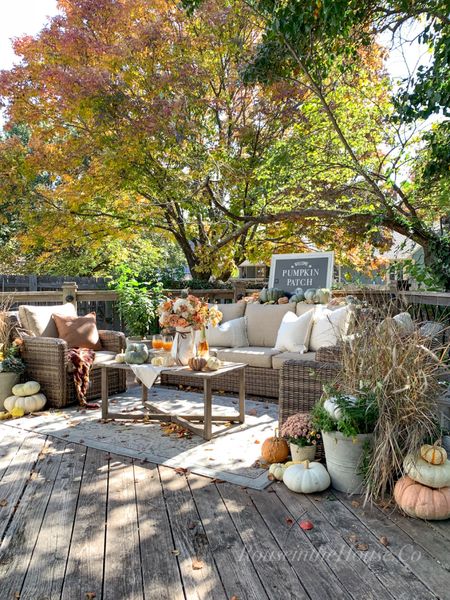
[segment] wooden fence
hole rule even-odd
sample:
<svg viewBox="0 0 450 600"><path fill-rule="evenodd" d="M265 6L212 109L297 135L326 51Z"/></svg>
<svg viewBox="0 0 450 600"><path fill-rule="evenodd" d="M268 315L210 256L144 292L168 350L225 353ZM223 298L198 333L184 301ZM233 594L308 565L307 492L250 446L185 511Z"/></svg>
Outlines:
<svg viewBox="0 0 450 600"><path fill-rule="evenodd" d="M116 291L104 289L84 289L78 286L78 282L61 282L59 289L35 290L12 290L0 292L0 300L8 299L12 303L12 307L16 308L21 304L45 305L58 304L68 302L74 303L80 316L95 311L100 328L122 330L123 328L117 306L118 295ZM399 310L409 310L418 320L437 320L450 322L450 293L437 292L393 291L374 289L364 289L352 291L337 290L333 292L333 297L344 297L351 294L373 305L382 306L388 302L395 301ZM244 290L238 289L212 289L190 290L195 296L207 299L211 302L226 303L233 302L236 298L237 293L251 294L254 290L250 289ZM178 289L164 290L168 296L178 296L182 290Z"/></svg>

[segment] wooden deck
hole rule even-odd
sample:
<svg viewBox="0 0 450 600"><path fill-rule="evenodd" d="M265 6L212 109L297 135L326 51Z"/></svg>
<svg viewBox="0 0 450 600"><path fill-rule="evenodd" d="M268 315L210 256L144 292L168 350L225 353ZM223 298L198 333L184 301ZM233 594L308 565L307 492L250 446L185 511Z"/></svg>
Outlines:
<svg viewBox="0 0 450 600"><path fill-rule="evenodd" d="M358 501L328 492L321 495L301 496L291 493L281 484L274 484L263 493L87 448L0 426L0 600L79 600L94 599L114 600L275 599L412 599L450 598L450 522L428 524L405 518L392 511L364 510ZM297 523L305 517L313 522L314 529L304 532Z"/></svg>

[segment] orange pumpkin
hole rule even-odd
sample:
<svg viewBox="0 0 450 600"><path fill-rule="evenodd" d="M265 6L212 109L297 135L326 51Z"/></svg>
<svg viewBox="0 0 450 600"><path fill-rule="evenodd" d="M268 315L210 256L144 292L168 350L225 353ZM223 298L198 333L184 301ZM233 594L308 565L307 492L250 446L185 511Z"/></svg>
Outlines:
<svg viewBox="0 0 450 600"><path fill-rule="evenodd" d="M261 455L264 461L270 464L274 463L278 463L282 462L286 460L289 454L289 447L285 439L278 436L275 430L275 436L266 439L263 444L261 450Z"/></svg>
<svg viewBox="0 0 450 600"><path fill-rule="evenodd" d="M201 371L205 368L207 364L207 360L201 357L193 357L189 359L188 364L191 370L196 371Z"/></svg>
<svg viewBox="0 0 450 600"><path fill-rule="evenodd" d="M394 490L394 498L400 508L408 515L412 517L427 520L442 520L450 518L450 487L446 487L438 489L431 488L418 483L409 477L404 475L395 485Z"/></svg>
<svg viewBox="0 0 450 600"><path fill-rule="evenodd" d="M421 458L431 464L436 465L440 465L445 463L447 459L447 454L446 449L438 445L437 441L434 445L425 445L421 446L420 450L420 454Z"/></svg>

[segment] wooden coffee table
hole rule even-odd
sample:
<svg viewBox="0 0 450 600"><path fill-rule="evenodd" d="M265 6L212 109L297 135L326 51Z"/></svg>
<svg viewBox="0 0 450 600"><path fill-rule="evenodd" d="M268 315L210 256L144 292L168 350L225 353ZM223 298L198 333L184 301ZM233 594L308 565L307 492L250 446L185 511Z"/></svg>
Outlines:
<svg viewBox="0 0 450 600"><path fill-rule="evenodd" d="M212 423L229 422L236 422L240 424L245 423L245 370L246 364L238 363L225 363L223 367L216 371L193 371L187 367L170 367L161 372L170 372L176 370L178 375L191 378L193 377L203 381L204 415L179 415L160 410L148 401L148 388L142 383L142 402L145 412L121 413L114 413L109 410L107 369L133 370L127 364L108 361L100 365L102 377L101 382L102 419L125 419L129 420L142 419L176 423L196 434L201 435L206 440L210 440L212 436ZM239 415L228 416L212 414L212 396L213 386L216 378L223 374L236 370L239 374Z"/></svg>

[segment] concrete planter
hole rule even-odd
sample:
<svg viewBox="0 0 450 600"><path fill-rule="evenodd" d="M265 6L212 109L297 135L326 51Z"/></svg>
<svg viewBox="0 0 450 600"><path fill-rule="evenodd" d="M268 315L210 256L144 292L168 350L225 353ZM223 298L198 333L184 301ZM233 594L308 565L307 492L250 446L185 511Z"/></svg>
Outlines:
<svg viewBox="0 0 450 600"><path fill-rule="evenodd" d="M12 395L12 387L18 383L21 375L11 372L0 372L0 410L4 410L4 405L3 403L6 398Z"/></svg>
<svg viewBox="0 0 450 600"><path fill-rule="evenodd" d="M332 487L339 491L349 494L357 494L362 493L363 487L363 476L360 472L363 453L366 442L372 442L373 434L359 434L355 437L345 437L341 432L322 432L327 468L331 478Z"/></svg>

